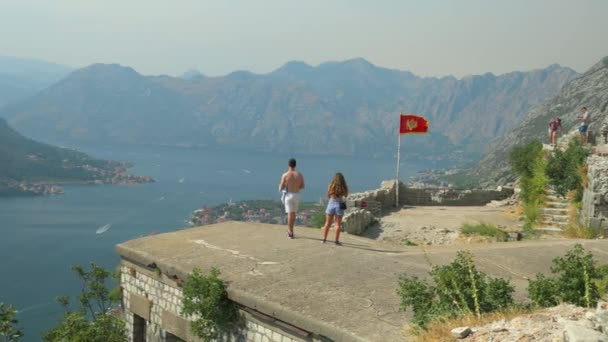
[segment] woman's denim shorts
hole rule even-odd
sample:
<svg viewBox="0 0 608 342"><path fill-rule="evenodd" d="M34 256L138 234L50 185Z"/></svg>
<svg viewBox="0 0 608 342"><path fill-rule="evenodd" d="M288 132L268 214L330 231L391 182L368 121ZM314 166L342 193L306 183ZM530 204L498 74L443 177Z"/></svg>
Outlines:
<svg viewBox="0 0 608 342"><path fill-rule="evenodd" d="M330 199L327 206L325 213L329 215L342 216L344 215L344 210L340 209L340 205L341 201L337 199Z"/></svg>

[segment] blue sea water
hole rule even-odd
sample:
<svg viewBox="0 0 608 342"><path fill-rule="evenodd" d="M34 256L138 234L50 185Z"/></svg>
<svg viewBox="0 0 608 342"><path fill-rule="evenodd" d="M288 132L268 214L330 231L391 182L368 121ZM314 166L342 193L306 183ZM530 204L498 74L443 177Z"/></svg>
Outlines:
<svg viewBox="0 0 608 342"><path fill-rule="evenodd" d="M132 162L135 166L129 172L155 177L156 183L130 186L122 185L65 185L65 194L41 197L0 198L0 302L14 305L19 311L18 319L26 334L24 341L41 341L40 333L55 325L62 312L60 306L53 301L56 296L78 294L79 283L69 266L94 262L113 271L119 260L114 250L117 243L153 233L167 232L185 227L192 210L225 202L252 199L279 199L278 184L280 176L286 169L287 159L292 156L163 147L105 146L82 146L72 146L97 157ZM343 157L295 156L298 160L298 168L306 178L306 189L303 194L304 200L315 201L324 196L328 182L336 171L344 173L352 192L377 188L382 180L394 178L396 164L394 159L372 159ZM444 166L435 164L402 160L402 181L421 169ZM103 234L95 233L105 225L111 225Z"/></svg>

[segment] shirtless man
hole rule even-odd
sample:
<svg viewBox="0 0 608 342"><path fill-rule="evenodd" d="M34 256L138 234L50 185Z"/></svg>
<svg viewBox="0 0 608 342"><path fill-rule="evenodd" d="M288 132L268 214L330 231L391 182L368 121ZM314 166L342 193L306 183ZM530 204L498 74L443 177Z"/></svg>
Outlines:
<svg viewBox="0 0 608 342"><path fill-rule="evenodd" d="M292 158L288 161L289 170L283 174L279 186L279 191L286 191L284 199L285 210L288 216L288 237L292 239L294 238L294 231L293 231L300 198L299 192L304 189L304 178L301 173L295 170L296 164L296 160Z"/></svg>

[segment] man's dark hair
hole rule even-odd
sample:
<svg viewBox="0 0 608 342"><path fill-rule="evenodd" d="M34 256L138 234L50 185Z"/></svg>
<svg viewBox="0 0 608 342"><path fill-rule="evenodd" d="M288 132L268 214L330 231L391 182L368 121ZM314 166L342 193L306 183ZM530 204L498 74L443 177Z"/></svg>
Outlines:
<svg viewBox="0 0 608 342"><path fill-rule="evenodd" d="M288 164L289 167L294 168L296 167L296 160L294 158L290 158L292 159L289 159Z"/></svg>
<svg viewBox="0 0 608 342"><path fill-rule="evenodd" d="M582 110L587 110L587 107L585 106L580 109Z"/></svg>

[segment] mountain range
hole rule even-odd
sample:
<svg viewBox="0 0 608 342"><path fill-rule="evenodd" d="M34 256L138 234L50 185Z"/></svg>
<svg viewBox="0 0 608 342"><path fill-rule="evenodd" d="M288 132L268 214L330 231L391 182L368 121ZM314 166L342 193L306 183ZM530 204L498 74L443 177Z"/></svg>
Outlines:
<svg viewBox="0 0 608 342"><path fill-rule="evenodd" d="M37 60L0 56L0 106L22 100L32 95L65 77L74 70L73 68L53 63Z"/></svg>
<svg viewBox="0 0 608 342"><path fill-rule="evenodd" d="M527 143L535 139L546 141L547 137L548 122L554 118L561 118L564 131L576 129L580 122L575 118L580 115L579 110L583 105L589 108L591 115L591 123L589 127L590 134L596 135L598 139L602 139L600 129L603 122L607 120L608 114L608 57L604 57L597 63L579 77L566 83L557 95L531 111L522 122L495 142L481 161L478 168L472 172L473 177L481 181L481 185L504 184L515 180L510 168L508 156L514 146Z"/></svg>
<svg viewBox="0 0 608 342"><path fill-rule="evenodd" d="M105 142L237 149L270 152L380 156L395 154L400 111L421 114L430 120L430 134L408 138L403 150L406 154L454 156L461 153L477 157L486 150L489 142L513 128L524 119L531 108L556 95L565 83L579 75L572 69L553 64L543 69L499 75L487 74L458 78L452 77L419 77L410 72L383 68L359 58L340 62L327 62L314 67L301 62L290 62L269 74L256 74L245 71L237 71L222 77L207 77L199 73L191 77L145 76L128 67L118 65L96 64L75 71L60 81L24 100L0 108L0 117L5 117L13 127L29 136L46 141Z"/></svg>

